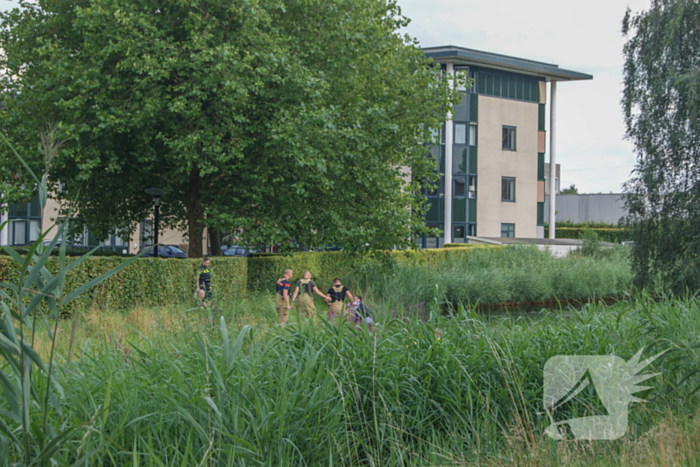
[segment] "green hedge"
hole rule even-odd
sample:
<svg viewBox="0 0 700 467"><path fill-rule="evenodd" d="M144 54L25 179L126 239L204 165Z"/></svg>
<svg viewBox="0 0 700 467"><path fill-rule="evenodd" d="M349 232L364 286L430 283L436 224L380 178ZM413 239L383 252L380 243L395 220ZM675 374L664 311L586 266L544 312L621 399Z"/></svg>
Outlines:
<svg viewBox="0 0 700 467"><path fill-rule="evenodd" d="M461 255L466 255L472 249L487 249L500 247L480 245L462 245L458 248L383 252L370 257L363 257L345 252L300 252L285 256L278 254L248 255L247 276L247 287L248 291L274 290L274 284L282 275L285 269L293 269L292 282L300 279L305 271L310 271L314 280L322 291L332 285L333 279L338 278L346 280L360 269L370 265L383 263L387 265L398 262L414 264L434 265L445 260L448 256L457 258Z"/></svg>
<svg viewBox="0 0 700 467"><path fill-rule="evenodd" d="M111 311L131 309L136 306L151 306L184 303L193 299L196 270L202 260L142 258L87 293L70 305L68 311L83 310L94 306ZM212 286L216 299L223 300L244 296L246 292L246 260L242 258L211 258ZM67 280L68 291L108 271L124 260L117 257L91 257L69 273ZM0 281L11 282L20 267L8 257L0 257ZM48 268L55 271L58 263L58 257L51 257Z"/></svg>
<svg viewBox="0 0 700 467"><path fill-rule="evenodd" d="M401 263L406 264L434 266L450 258L461 258L474 249L491 249L500 247L480 245L463 245L458 248L429 250L380 252L368 258L344 252L301 252L286 256L275 254L252 255L247 258L216 257L211 259L212 284L216 299L223 301L245 296L248 291L273 291L275 282L288 267L294 271L293 281L297 281L308 269L322 290L328 288L337 276L347 281L357 272L369 267ZM68 311L83 310L93 307L112 311L127 310L137 306L157 306L178 304L192 300L196 273L200 260L140 258L134 263L72 303ZM124 260L117 257L92 257L82 263L69 274L67 281L68 291L108 271ZM8 257L0 257L0 282L12 282L19 268L17 264ZM57 267L58 257L51 257L48 267L54 271Z"/></svg>
<svg viewBox="0 0 700 467"><path fill-rule="evenodd" d="M556 226L556 238L573 239L582 239L589 232L597 234L599 241L618 243L631 240L631 230L624 228L600 228L578 227L562 227ZM549 229L546 226L545 231L545 238L547 238Z"/></svg>

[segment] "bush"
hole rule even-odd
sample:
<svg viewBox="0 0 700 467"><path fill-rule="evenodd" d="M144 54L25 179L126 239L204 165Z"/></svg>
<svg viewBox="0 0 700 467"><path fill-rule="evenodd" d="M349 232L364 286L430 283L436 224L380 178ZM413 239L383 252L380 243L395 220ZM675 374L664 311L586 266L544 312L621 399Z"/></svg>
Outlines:
<svg viewBox="0 0 700 467"><path fill-rule="evenodd" d="M112 311L130 309L136 306L157 306L183 303L192 300L195 288L196 269L202 261L191 259L168 259L140 258L131 265L71 303L67 311L85 310L93 306ZM246 262L244 258L211 258L212 286L216 298L221 301L243 296L246 292ZM81 263L67 275L66 282L68 292L88 281L105 273L125 260L117 257L91 257ZM18 270L18 266L7 257L0 257L0 280L7 283ZM58 257L51 257L46 266L54 273L58 268Z"/></svg>
<svg viewBox="0 0 700 467"><path fill-rule="evenodd" d="M604 242L619 243L626 241L630 241L632 238L631 231L626 228L610 227L602 228L580 227L561 227L557 226L556 231L556 237L564 239L580 239L584 238L587 232L592 232L596 234L599 240ZM545 226L545 238L548 237L549 228Z"/></svg>
<svg viewBox="0 0 700 467"><path fill-rule="evenodd" d="M248 291L273 290L275 282L281 277L285 269L292 269L294 273L292 281L300 279L306 270L312 272L312 277L321 289L331 286L333 279L340 278L346 281L359 273L371 270L385 272L393 266L399 264L434 266L444 261L448 258L457 258L464 257L470 250L500 248L499 246L471 245L460 244L460 248L379 252L366 256L362 256L348 252L333 251L325 252L297 252L289 255L275 254L256 254L248 256L247 275L247 287Z"/></svg>
<svg viewBox="0 0 700 467"><path fill-rule="evenodd" d="M559 259L533 246L510 246L490 250L479 249L469 250L465 249L441 250L442 261L430 264L426 263L418 264L400 263L388 274L383 271L370 270L354 279L349 285L362 290L376 299L391 300L403 307L426 306L432 303L449 303L455 305L462 303L500 304L505 303L529 303L560 299L586 299L596 297L620 296L631 289L631 273L628 248L614 248L602 249L607 253L594 257L575 255L565 259Z"/></svg>

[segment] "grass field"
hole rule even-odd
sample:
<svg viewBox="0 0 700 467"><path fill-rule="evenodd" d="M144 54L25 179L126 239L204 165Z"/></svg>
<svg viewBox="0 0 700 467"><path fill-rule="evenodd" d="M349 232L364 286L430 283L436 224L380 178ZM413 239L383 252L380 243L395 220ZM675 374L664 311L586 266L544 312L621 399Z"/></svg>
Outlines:
<svg viewBox="0 0 700 467"><path fill-rule="evenodd" d="M129 314L108 316L88 315L60 323L57 338L61 367L58 376L65 395L59 408L49 413L50 426L73 423L83 427L54 456L57 465L68 465L89 455L86 465L286 465L697 465L700 461L697 388L700 383L697 350L700 327L700 303L695 299L652 300L644 297L613 305L600 304L527 318L488 318L460 307L447 316L429 307L424 319L384 302L373 307L378 324L374 333L319 321L315 326L303 321L284 328L274 325L276 319L271 297L262 296L222 306L223 316L211 316L186 307L135 310ZM629 433L619 441L553 441L542 434L549 422L542 409L542 368L549 357L562 354L591 355L615 354L627 360L644 346L644 358L669 349L649 370L662 373L648 382L653 389L639 394L649 402L631 405ZM18 452L7 449L0 466L17 461ZM35 345L45 353L49 340L40 334ZM46 378L36 375L40 390ZM0 401L0 410L6 410L7 399Z"/></svg>

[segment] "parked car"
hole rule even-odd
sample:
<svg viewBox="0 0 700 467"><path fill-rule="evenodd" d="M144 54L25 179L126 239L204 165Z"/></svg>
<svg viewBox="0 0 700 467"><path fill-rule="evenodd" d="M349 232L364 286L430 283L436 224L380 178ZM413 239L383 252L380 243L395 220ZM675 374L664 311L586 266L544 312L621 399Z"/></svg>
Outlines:
<svg viewBox="0 0 700 467"><path fill-rule="evenodd" d="M83 248L83 246L81 245L74 245L70 242L66 242L66 248ZM46 249L49 246L52 241L53 240L45 240L41 242ZM54 248L60 248L61 244L62 244L63 240L58 240L55 245Z"/></svg>
<svg viewBox="0 0 700 467"><path fill-rule="evenodd" d="M188 256L186 252L182 250L179 246L173 245L158 245L158 257L165 258L187 258ZM142 256L146 257L155 257L154 247L141 248L140 252L151 249Z"/></svg>
<svg viewBox="0 0 700 467"><path fill-rule="evenodd" d="M228 246L223 253L224 256L245 257L253 251L249 251L245 248L237 245Z"/></svg>

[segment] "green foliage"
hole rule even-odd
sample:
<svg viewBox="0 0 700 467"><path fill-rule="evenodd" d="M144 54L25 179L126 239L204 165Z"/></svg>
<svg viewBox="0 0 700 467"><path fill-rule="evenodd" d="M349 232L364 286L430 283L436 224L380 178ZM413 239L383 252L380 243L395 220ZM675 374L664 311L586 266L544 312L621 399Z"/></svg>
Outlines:
<svg viewBox="0 0 700 467"><path fill-rule="evenodd" d="M36 135L48 121L61 151L51 163L52 193L62 201L77 199L78 229L83 221L101 239L117 230L123 236L152 213L153 200L143 190L154 185L162 189L161 220L166 227L188 228L190 258L200 257L203 226L240 233L244 245L292 243L310 247L332 244L355 250L409 246L413 233L425 230L420 182L437 176L435 162L426 156L423 143L430 140L431 129L439 128L458 97L412 39L400 32L407 22L394 0L260 0L230 3L216 0L186 0L157 6L146 0L97 0L90 3L21 0L19 8L0 14L2 88L0 122L15 144L24 149L32 167L44 166L44 157L36 151ZM29 195L16 187L31 186L16 178L18 163L1 152L0 187L6 204ZM406 166L413 172L410 181L401 173Z"/></svg>
<svg viewBox="0 0 700 467"><path fill-rule="evenodd" d="M48 425L49 418L62 418L65 395L60 381L56 376L55 345L60 317L84 294L121 271L137 259L131 258L91 277L84 277L82 282L70 288L67 277L72 270L76 270L90 257L91 251L72 261L67 262L65 242L61 245L55 267L51 271L47 266L52 251L58 241L67 233L68 219L57 226L55 238L44 248L44 234L33 243L24 258L7 246L2 247L12 263L15 271L2 273L4 281L0 283L0 382L7 404L0 414L0 462L7 463L8 451L15 453L16 465L30 466L47 464L62 447L76 437L85 424L64 422ZM46 176L55 149L42 133L42 142L47 153L45 171L40 180L9 143L11 150L37 185L41 206L45 206L47 197ZM37 334L48 333L51 344L47 365L33 347ZM80 461L85 463L92 453L85 453ZM46 321L47 314L53 321L53 328ZM75 458L80 458L79 451Z"/></svg>
<svg viewBox="0 0 700 467"><path fill-rule="evenodd" d="M587 221L575 223L575 222L568 220L561 221L559 220L555 222L557 229L565 227L576 228L621 228L625 227L625 223L616 224L612 223L608 223L600 221ZM545 227L548 227L549 223L545 223Z"/></svg>
<svg viewBox="0 0 700 467"><path fill-rule="evenodd" d="M561 190L560 193L560 194L564 195L573 194L578 194L578 190L574 183L567 188Z"/></svg>
<svg viewBox="0 0 700 467"><path fill-rule="evenodd" d="M100 285L85 293L64 308L63 313L69 314L77 310L85 310L94 306L110 312L128 310L138 306L149 306L186 303L192 300L195 288L196 270L202 260L139 258L118 274L111 276ZM246 296L246 262L244 258L211 258L213 292L218 300L225 301ZM65 278L66 291L73 291L86 281L119 266L125 262L124 258L110 257L92 257L83 261L69 272ZM0 281L14 281L18 270L17 264L8 258L0 257ZM52 256L47 259L46 266L49 271L57 271L59 259Z"/></svg>
<svg viewBox="0 0 700 467"><path fill-rule="evenodd" d="M248 256L247 275L247 286L249 291L274 290L274 284L281 276L285 269L292 269L294 274L292 281L300 279L305 271L309 270L320 288L331 287L333 279L338 277L347 281L357 275L361 275L366 271L386 272L397 264L434 266L444 261L448 258L461 258L467 255L469 250L485 248L477 245L466 246L462 243L461 248L455 249L419 250L378 252L373 255L366 255L362 256L347 252L301 252L290 255L270 254L257 254ZM495 247L485 247L490 250Z"/></svg>
<svg viewBox="0 0 700 467"><path fill-rule="evenodd" d="M626 124L626 135L633 142L637 156L637 164L632 178L625 186L626 200L632 225L634 245L633 266L637 285L664 292L673 291L700 290L700 164L700 42L700 4L694 1L676 0L654 0L649 10L634 15L628 10L623 22L623 33L629 38L624 48L625 57L623 107Z"/></svg>
<svg viewBox="0 0 700 467"><path fill-rule="evenodd" d="M512 465L511 458L495 457L514 440L529 453L529 440L542 438L549 420L542 412L542 376L545 363L554 355L616 355L626 360L644 347L643 359L671 348L644 373L660 373L644 383L653 389L638 395L649 402L630 406L628 442L658 435L659 421L670 412L691 422L696 413L694 389L700 384L700 362L694 350L700 333L700 304L694 299L656 302L644 297L626 303L589 305L579 310L537 314L533 319L492 318L462 308L454 315L425 322L399 314L399 319L391 319L395 309L376 305L376 317L382 328L376 333L324 325L278 329L235 328L222 319L217 333L206 337L188 332L157 338L151 335L130 352L125 342L93 343L59 376L65 392L62 418L52 412L48 422L87 423L78 443L65 443L54 457L59 466L76 462L75 452L94 453L91 465L145 465L157 459L154 465L284 465L289 467L315 465L446 465L476 465L496 461ZM623 440L591 443L587 448L603 458L616 459L630 447ZM572 454L557 456L558 449L550 449L550 458L542 461L542 465L578 464ZM12 447L3 458L7 464L17 461L20 453ZM565 418L578 415L573 410L558 414ZM8 408L8 400L1 398L0 409Z"/></svg>
<svg viewBox="0 0 700 467"><path fill-rule="evenodd" d="M589 232L597 235L600 241L615 243L620 243L626 241L630 241L632 238L632 231L628 228L612 227L614 228L606 227L601 228L584 226L580 227L560 227L557 224L556 233L556 237L564 239L584 239ZM545 238L548 236L549 228L545 226Z"/></svg>
<svg viewBox="0 0 700 467"><path fill-rule="evenodd" d="M631 275L627 248L611 249L610 254L597 257L573 256L563 259L557 259L548 252L529 246L512 246L499 248L477 249L457 255L444 256L442 261L419 264L399 263L389 272L378 269L369 270L353 279L350 284L378 300L388 300L402 308L408 307L424 313L435 303L455 306L460 303L473 304L529 303L560 299L587 299L597 297L622 296L631 290ZM447 252L456 250L441 250Z"/></svg>

